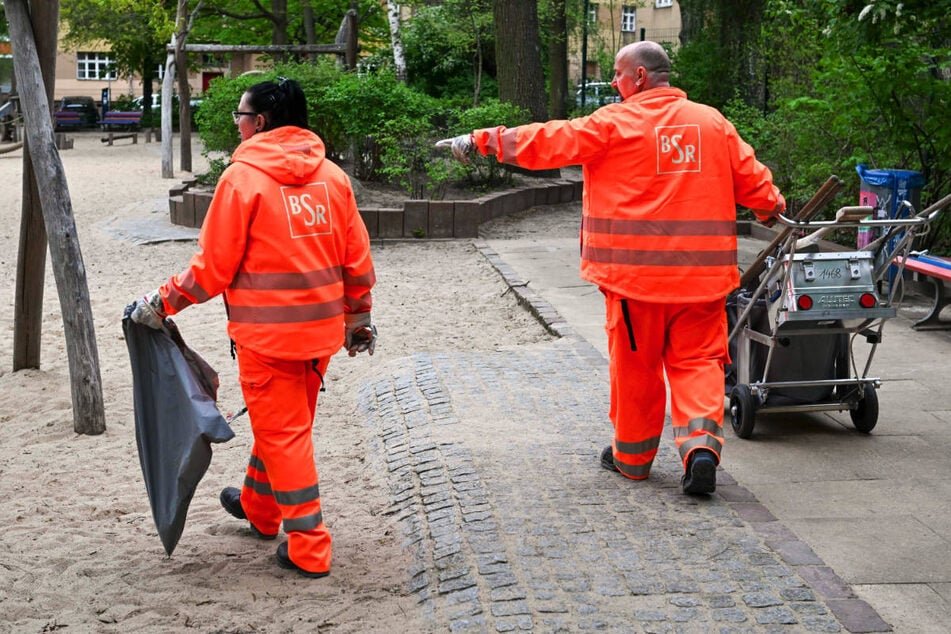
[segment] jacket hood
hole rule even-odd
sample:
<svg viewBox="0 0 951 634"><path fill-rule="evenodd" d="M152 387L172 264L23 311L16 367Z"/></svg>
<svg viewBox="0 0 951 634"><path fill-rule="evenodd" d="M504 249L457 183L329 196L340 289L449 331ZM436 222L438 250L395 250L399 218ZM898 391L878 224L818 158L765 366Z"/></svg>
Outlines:
<svg viewBox="0 0 951 634"><path fill-rule="evenodd" d="M258 133L240 144L232 156L232 163L242 163L266 173L274 179L284 185L300 185L313 182L316 174L325 159L325 147L321 139L311 131L293 126L284 126L272 130Z"/></svg>

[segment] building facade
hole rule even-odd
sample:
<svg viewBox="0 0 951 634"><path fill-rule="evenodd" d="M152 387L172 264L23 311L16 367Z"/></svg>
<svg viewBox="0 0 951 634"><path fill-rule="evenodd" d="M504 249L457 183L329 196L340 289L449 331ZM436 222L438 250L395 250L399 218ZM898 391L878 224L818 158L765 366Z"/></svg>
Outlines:
<svg viewBox="0 0 951 634"><path fill-rule="evenodd" d="M103 91L107 90L111 101L120 96L141 97L144 91L141 78L137 75L120 77L115 71L113 58L106 43L98 45L85 45L75 50L67 50L61 45L57 55L54 94L56 102L67 96L88 96L101 103ZM206 55L192 57L193 66L189 73L189 84L193 95L202 93L215 77L238 75L253 68L253 55L235 54L226 58L218 56ZM156 67L156 78L153 83L153 94L160 93L165 64Z"/></svg>
<svg viewBox="0 0 951 634"><path fill-rule="evenodd" d="M610 81L613 76L613 61L615 53L623 46L641 40L650 40L676 48L679 44L681 25L681 15L678 0L602 0L588 2L587 55L586 77L588 81ZM569 76L580 82L581 76L583 43L580 38L570 43Z"/></svg>

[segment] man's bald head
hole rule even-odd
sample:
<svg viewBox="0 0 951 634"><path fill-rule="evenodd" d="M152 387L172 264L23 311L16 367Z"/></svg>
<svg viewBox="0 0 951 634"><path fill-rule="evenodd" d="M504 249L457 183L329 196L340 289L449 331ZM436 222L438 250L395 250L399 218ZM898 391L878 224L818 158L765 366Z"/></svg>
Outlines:
<svg viewBox="0 0 951 634"><path fill-rule="evenodd" d="M669 86L669 78L671 66L669 56L662 46L654 42L648 41L641 41L624 46L617 54L615 60L615 76L612 83L624 99L631 95L653 88Z"/></svg>
<svg viewBox="0 0 951 634"><path fill-rule="evenodd" d="M669 57L665 49L656 42L648 41L641 41L624 46L618 53L616 61L623 63L632 70L639 66L643 66L649 73L664 74L669 75L671 65Z"/></svg>

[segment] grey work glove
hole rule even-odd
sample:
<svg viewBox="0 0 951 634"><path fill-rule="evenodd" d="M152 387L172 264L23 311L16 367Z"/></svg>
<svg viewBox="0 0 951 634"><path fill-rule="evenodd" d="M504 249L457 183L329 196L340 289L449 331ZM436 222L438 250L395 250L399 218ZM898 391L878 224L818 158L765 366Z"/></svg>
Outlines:
<svg viewBox="0 0 951 634"><path fill-rule="evenodd" d="M158 290L154 290L143 297L133 302L134 307L130 317L135 322L152 328L158 330L162 328L164 318L167 316L164 309L164 304L161 296Z"/></svg>
<svg viewBox="0 0 951 634"><path fill-rule="evenodd" d="M470 156L476 149L474 139L472 134L466 134L455 137L441 140L436 143L437 148L449 147L454 157L461 162L466 164L470 163Z"/></svg>
<svg viewBox="0 0 951 634"><path fill-rule="evenodd" d="M377 337L377 331L375 326L371 324L371 315L369 311L362 313L349 313L344 315L345 321L345 346L350 357L354 357L358 353L366 351L369 355L373 356Z"/></svg>

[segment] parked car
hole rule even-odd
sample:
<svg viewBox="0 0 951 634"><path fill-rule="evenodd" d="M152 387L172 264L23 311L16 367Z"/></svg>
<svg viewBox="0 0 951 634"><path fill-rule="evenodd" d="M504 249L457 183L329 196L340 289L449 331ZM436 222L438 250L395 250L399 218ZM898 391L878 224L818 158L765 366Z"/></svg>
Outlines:
<svg viewBox="0 0 951 634"><path fill-rule="evenodd" d="M61 99L59 106L59 111L74 112L80 113L80 127L97 127L100 119L100 114L95 102L92 97L84 96L66 96Z"/></svg>
<svg viewBox="0 0 951 634"><path fill-rule="evenodd" d="M588 82L584 91L585 99L584 107L598 106L597 107L610 103L620 102L621 98L614 88L607 82ZM576 103L578 107L582 107L582 88L579 84L576 89Z"/></svg>
<svg viewBox="0 0 951 634"><path fill-rule="evenodd" d="M153 120L157 126L161 115L161 94L156 92L151 95L151 111L153 114ZM201 98L190 98L191 116L191 122L194 127L196 120L195 115L202 102ZM179 98L176 93L173 97L172 105L173 125L178 127L178 116ZM140 97L133 99L134 107L139 110L143 110L144 97Z"/></svg>
<svg viewBox="0 0 951 634"><path fill-rule="evenodd" d="M153 93L151 96L151 109L156 112L161 111L161 94L157 93ZM193 112L199 107L202 101L200 98L194 98L190 98L190 106ZM144 97L140 97L134 98L133 103L137 109L143 109ZM173 108L177 108L179 102L178 95L173 95Z"/></svg>

